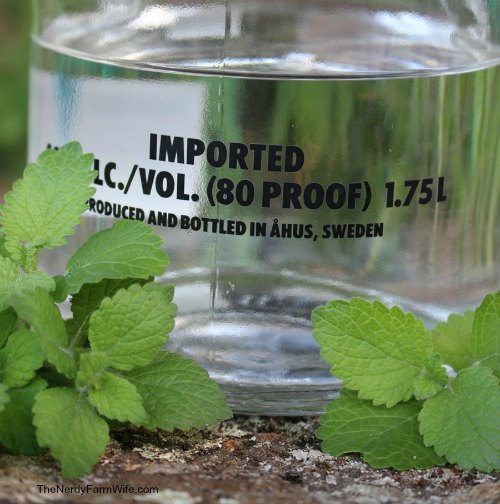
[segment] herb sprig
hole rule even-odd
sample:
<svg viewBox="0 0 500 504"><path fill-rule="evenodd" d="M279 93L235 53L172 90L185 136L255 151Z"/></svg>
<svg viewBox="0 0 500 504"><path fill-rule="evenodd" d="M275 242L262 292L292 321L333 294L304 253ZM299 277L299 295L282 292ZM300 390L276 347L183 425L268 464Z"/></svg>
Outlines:
<svg viewBox="0 0 500 504"><path fill-rule="evenodd" d="M448 462L457 464L466 469L474 468L487 472L500 469L500 293L487 295L475 312L450 316L447 322L438 324L433 331L427 331L422 321L396 307L390 309L379 302L370 303L356 298L349 302L333 301L314 310L312 318L314 336L321 348L321 355L332 367L331 372L343 380L344 386L340 399L332 401L321 419L318 434L324 450L334 455L356 452L362 453L366 462L377 468L393 467L399 470L430 467Z"/></svg>
<svg viewBox="0 0 500 504"><path fill-rule="evenodd" d="M177 308L172 302L174 291L173 286L154 283L154 277L163 274L169 260L152 228L136 221L122 221L92 236L70 259L63 275L53 278L38 268L40 251L64 245L87 207L86 201L93 195L93 155L83 153L79 143L70 143L57 150L48 150L26 168L23 179L17 181L0 209L0 440L1 446L14 453L39 454L45 446L61 461L63 477L76 477L91 470L109 442L109 421L131 423L151 429L190 429L231 417L231 412L218 385L194 361L163 350L173 326ZM64 321L57 303L65 301L69 295L73 318Z"/></svg>

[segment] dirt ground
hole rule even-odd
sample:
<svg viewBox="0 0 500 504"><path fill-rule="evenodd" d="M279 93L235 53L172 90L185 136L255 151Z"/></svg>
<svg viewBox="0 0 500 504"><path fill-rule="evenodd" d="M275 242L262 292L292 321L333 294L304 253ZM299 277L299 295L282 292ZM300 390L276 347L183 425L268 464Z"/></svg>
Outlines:
<svg viewBox="0 0 500 504"><path fill-rule="evenodd" d="M322 453L314 435L317 419L284 419L240 417L200 431L167 433L128 429L114 431L112 442L91 475L76 480L62 481L57 464L48 454L40 459L0 454L0 503L40 503L44 502L93 503L123 503L136 502L172 504L311 504L350 503L363 504L418 503L447 504L500 503L500 474L485 474L474 471L464 471L452 466L402 472L370 469L357 455L334 457ZM141 493L144 487L158 487L158 493ZM75 494L79 487L85 487L90 492L85 495ZM64 483L66 494L58 486Z"/></svg>

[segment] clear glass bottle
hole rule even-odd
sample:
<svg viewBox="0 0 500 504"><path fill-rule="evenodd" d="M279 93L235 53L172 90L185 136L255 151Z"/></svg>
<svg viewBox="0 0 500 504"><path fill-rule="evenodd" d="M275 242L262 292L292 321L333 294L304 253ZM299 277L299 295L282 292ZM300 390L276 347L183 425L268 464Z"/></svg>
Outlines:
<svg viewBox="0 0 500 504"><path fill-rule="evenodd" d="M478 302L485 293L500 289L500 7L497 1L475 0L352 0L180 1L152 0L36 0L31 85L30 158L45 148L76 140L96 156L96 192L84 223L70 243L45 267L60 273L73 249L93 231L110 226L116 217L139 219L157 225L172 263L164 280L175 283L179 314L169 347L197 359L223 386L236 412L280 415L316 413L338 389L339 381L331 377L311 336L310 313L314 307L335 298L362 297L397 304L425 318L429 325Z"/></svg>

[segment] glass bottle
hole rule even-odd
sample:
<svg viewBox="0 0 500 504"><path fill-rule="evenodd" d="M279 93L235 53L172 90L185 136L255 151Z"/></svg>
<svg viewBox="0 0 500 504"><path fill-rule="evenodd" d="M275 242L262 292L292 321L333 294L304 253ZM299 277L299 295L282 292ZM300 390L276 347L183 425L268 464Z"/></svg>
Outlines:
<svg viewBox="0 0 500 504"><path fill-rule="evenodd" d="M496 1L476 0L352 0L180 1L152 0L35 0L30 118L30 158L45 148L76 140L96 156L96 194L77 234L45 267L59 274L73 250L89 235L121 218L138 219L156 225L172 262L162 281L174 282L179 313L168 348L195 358L222 384L236 412L279 415L318 413L339 388L339 381L331 376L311 335L310 314L314 307L335 298L362 297L399 305L425 319L428 325L478 303L486 293L500 289L500 72L500 7Z"/></svg>

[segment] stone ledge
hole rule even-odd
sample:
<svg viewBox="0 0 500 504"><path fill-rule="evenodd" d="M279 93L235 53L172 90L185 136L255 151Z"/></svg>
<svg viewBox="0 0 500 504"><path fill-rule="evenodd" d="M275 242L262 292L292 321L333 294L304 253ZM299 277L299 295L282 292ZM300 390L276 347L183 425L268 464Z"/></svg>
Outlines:
<svg viewBox="0 0 500 504"><path fill-rule="evenodd" d="M318 419L251 418L241 417L200 431L165 433L152 433L139 429L130 428L113 431L113 440L90 476L65 482L67 486L86 485L101 488L116 484L134 487L155 486L160 489L157 495L113 494L71 495L40 493L37 485L53 486L62 483L56 462L47 455L39 459L0 454L0 503L36 503L47 502L82 503L120 503L145 502L171 504L331 504L335 503L358 504L396 503L413 504L483 504L500 502L500 474L486 474L474 471L465 471L452 466L401 472L390 470L373 470L356 455L335 457L322 453L314 434Z"/></svg>

